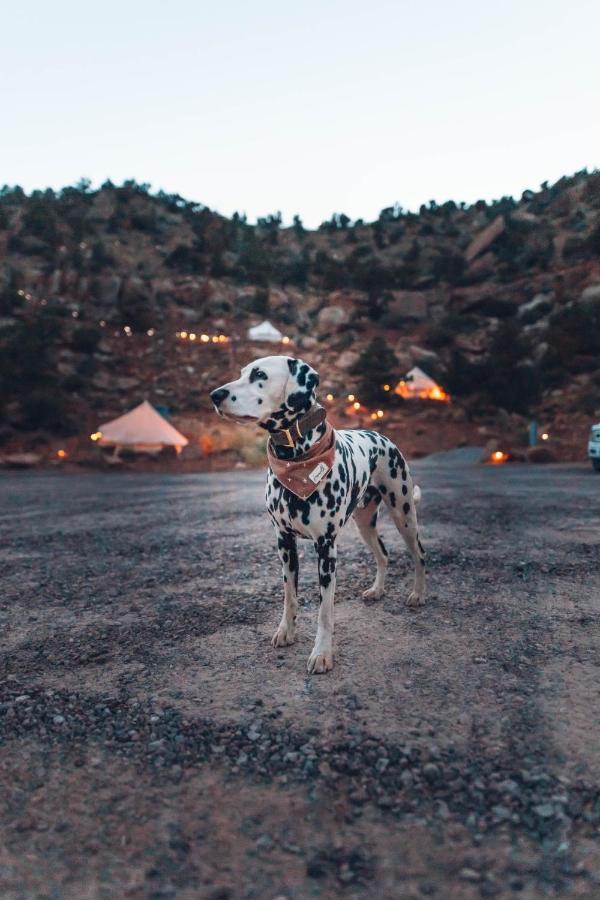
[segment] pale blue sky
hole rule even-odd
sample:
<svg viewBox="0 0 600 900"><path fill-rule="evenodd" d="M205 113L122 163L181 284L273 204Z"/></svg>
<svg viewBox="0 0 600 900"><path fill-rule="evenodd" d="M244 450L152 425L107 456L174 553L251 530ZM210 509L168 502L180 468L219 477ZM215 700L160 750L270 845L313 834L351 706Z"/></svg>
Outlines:
<svg viewBox="0 0 600 900"><path fill-rule="evenodd" d="M19 183L25 188L69 185L85 175L97 185L108 177L117 182L130 177L207 204L226 214L244 210L251 219L280 209L288 222L296 211L312 227L336 211L370 220L395 200L408 209L427 201L490 199L525 189L585 167L600 167L600 4L595 0L529 0L435 2L328 0L253 0L102 2L20 0L2 4L0 32L0 183Z"/></svg>

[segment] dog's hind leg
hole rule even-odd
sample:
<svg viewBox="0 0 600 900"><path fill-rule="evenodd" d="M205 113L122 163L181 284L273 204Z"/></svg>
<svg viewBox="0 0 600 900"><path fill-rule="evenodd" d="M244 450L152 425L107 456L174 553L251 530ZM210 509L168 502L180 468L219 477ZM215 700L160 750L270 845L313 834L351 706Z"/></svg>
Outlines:
<svg viewBox="0 0 600 900"><path fill-rule="evenodd" d="M277 529L278 535L278 552L282 566L284 585L284 608L281 621L272 639L272 643L275 648L294 643L298 607L297 598L298 572L299 572L296 536L290 532Z"/></svg>
<svg viewBox="0 0 600 900"><path fill-rule="evenodd" d="M334 622L334 600L336 581L337 548L335 542L335 536L328 538L321 535L315 543L315 547L318 556L320 599L317 633L314 646L307 664L308 673L325 673L333 668L333 657L332 646Z"/></svg>
<svg viewBox="0 0 600 900"><path fill-rule="evenodd" d="M419 537L416 508L420 498L420 489L416 485L413 490L412 480L409 475L405 482L407 493L398 497L394 491L389 492L386 497L392 517L411 554L415 569L413 589L407 599L406 604L410 607L424 606L425 600L426 583L425 572L425 553Z"/></svg>
<svg viewBox="0 0 600 900"><path fill-rule="evenodd" d="M399 449L387 441L387 452L379 462L374 480L377 488L382 494L394 521L411 554L415 569L413 589L406 602L409 607L424 605L426 584L425 573L425 553L419 538L417 518L417 506L421 498L420 488L414 484L406 462Z"/></svg>
<svg viewBox="0 0 600 900"><path fill-rule="evenodd" d="M373 585L362 594L365 599L380 599L383 594L388 563L388 554L384 544L377 532L377 522L379 507L382 497L379 492L375 492L374 496L366 506L356 508L353 514L359 533L375 557L376 565L376 576Z"/></svg>

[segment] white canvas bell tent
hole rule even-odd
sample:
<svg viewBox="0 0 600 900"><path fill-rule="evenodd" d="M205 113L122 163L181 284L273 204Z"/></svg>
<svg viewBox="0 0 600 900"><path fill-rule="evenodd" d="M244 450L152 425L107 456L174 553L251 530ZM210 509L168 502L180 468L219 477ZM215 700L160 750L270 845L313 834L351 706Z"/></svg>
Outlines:
<svg viewBox="0 0 600 900"><path fill-rule="evenodd" d="M399 382L395 389L395 393L401 396L405 399L422 399L444 401L449 401L450 397L439 384L420 368L415 366Z"/></svg>
<svg viewBox="0 0 600 900"><path fill-rule="evenodd" d="M253 341L262 342L268 342L277 343L282 341L283 336L281 332L271 324L268 320L264 320L263 322L253 327L249 328L248 333L248 338Z"/></svg>
<svg viewBox="0 0 600 900"><path fill-rule="evenodd" d="M117 452L122 448L127 448L140 452L157 452L168 446L174 447L178 455L189 440L163 418L148 401L144 401L138 406L121 416L99 427L98 431L100 435L98 442L101 446L114 446Z"/></svg>

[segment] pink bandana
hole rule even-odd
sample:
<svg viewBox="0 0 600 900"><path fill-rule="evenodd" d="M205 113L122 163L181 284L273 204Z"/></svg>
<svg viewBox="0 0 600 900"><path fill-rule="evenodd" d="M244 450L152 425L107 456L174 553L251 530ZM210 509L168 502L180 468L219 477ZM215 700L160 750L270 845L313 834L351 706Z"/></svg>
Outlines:
<svg viewBox="0 0 600 900"><path fill-rule="evenodd" d="M326 432L310 449L303 457L293 460L285 460L277 458L271 451L271 441L267 445L267 454L269 465L274 474L283 486L302 499L307 499L316 489L325 476L331 471L334 462L336 446L335 432L330 423L325 422Z"/></svg>

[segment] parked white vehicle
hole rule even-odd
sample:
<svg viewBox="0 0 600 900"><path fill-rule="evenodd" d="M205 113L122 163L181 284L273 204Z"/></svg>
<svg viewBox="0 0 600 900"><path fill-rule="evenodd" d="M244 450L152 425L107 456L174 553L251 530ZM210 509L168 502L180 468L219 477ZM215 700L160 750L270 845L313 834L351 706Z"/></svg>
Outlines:
<svg viewBox="0 0 600 900"><path fill-rule="evenodd" d="M600 472L600 423L592 425L588 445L588 455L592 462L594 469L598 472Z"/></svg>

